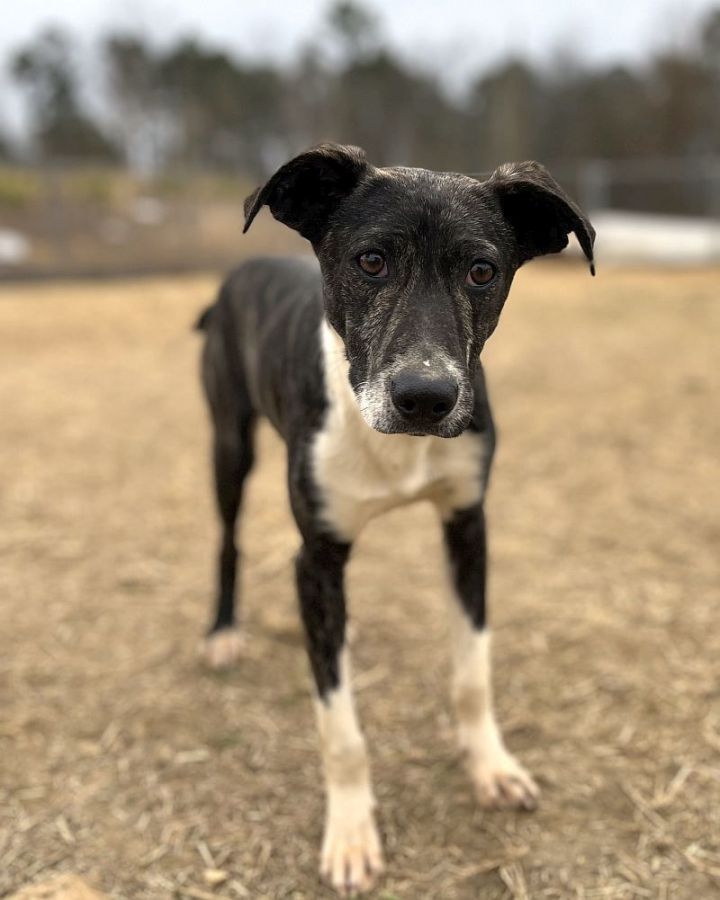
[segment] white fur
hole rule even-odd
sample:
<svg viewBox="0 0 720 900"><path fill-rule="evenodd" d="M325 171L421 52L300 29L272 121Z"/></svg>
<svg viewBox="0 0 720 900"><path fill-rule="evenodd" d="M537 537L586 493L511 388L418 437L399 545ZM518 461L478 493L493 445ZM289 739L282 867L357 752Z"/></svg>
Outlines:
<svg viewBox="0 0 720 900"><path fill-rule="evenodd" d="M494 714L492 694L490 656L490 634L486 631L477 631L454 602L451 623L453 666L452 695L457 718L459 745L466 755L468 769L480 802L487 806L520 806L531 809L536 803L540 792L531 776L506 749Z"/></svg>
<svg viewBox="0 0 720 900"><path fill-rule="evenodd" d="M240 656L243 648L243 635L237 627L226 627L212 633L207 637L203 646L203 654L208 665L214 669L222 669L227 668L234 664Z"/></svg>
<svg viewBox="0 0 720 900"><path fill-rule="evenodd" d="M340 683L324 700L316 699L316 709L324 763L327 797L327 813L321 856L321 873L340 891L366 890L371 886L374 876L382 870L382 856L379 838L373 817L374 799L372 792L365 742L357 720L351 688L350 665L348 651L343 649L340 661Z"/></svg>
<svg viewBox="0 0 720 900"><path fill-rule="evenodd" d="M349 367L342 340L325 320L321 336L325 368L328 409L323 427L317 434L313 449L315 479L322 492L324 519L337 535L352 541L370 519L391 508L421 499L429 499L437 504L443 516L448 516L455 509L469 506L481 499L483 442L478 434L467 432L455 438L381 433L367 425L348 378Z"/></svg>

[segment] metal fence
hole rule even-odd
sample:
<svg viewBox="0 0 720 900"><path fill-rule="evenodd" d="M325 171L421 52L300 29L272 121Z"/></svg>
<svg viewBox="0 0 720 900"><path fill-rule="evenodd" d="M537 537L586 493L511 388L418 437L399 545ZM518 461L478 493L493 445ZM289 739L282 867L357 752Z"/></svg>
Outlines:
<svg viewBox="0 0 720 900"><path fill-rule="evenodd" d="M565 184L583 208L590 210L616 210L709 218L720 218L720 157L706 157L695 160L661 159L645 159L620 161L588 160L572 166L559 166L553 170L559 180Z"/></svg>

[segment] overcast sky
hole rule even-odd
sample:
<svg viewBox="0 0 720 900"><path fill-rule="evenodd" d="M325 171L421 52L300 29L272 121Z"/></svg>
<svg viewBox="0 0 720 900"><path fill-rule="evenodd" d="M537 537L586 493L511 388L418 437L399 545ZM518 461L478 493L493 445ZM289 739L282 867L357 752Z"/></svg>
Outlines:
<svg viewBox="0 0 720 900"><path fill-rule="evenodd" d="M367 0L364 5L377 11L390 41L405 53L423 60L454 49L452 66L474 70L483 63L516 50L541 58L563 45L570 45L577 53L598 61L639 58L652 46L682 39L700 14L720 4L720 0L604 0L584 3L580 0L503 0L484 3L478 0ZM250 54L288 58L300 42L316 32L330 3L324 0L163 0L2 0L0 54L5 55L10 47L31 37L41 26L56 22L67 26L87 41L111 26L145 29L161 40L189 32Z"/></svg>
<svg viewBox="0 0 720 900"><path fill-rule="evenodd" d="M544 62L562 49L595 63L640 60L652 49L688 42L700 15L720 5L720 0L546 0L491 0L384 0L365 0L365 6L376 11L387 41L404 56L421 65L442 72L449 86L461 85L467 76L514 52ZM12 114L13 99L8 95L7 60L10 50L33 36L41 27L53 24L65 26L78 37L87 53L97 35L111 28L142 30L159 42L190 34L250 56L289 60L300 45L318 32L331 0L107 0L0 0L0 116Z"/></svg>

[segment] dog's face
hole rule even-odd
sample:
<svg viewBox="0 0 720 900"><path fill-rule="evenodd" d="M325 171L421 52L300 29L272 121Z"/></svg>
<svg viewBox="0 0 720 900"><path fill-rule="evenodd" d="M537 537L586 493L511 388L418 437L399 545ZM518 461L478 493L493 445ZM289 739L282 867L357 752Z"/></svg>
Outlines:
<svg viewBox="0 0 720 900"><path fill-rule="evenodd" d="M276 218L295 229L312 242L321 265L327 321L344 343L351 384L364 418L378 432L457 436L468 426L474 409L473 378L483 346L496 327L516 269L529 258L564 249L573 230L591 264L594 233L588 221L543 168L534 162L502 166L485 182L461 175L406 168L374 168L358 148L324 145L293 159L246 201L246 230L262 205L267 204Z"/></svg>

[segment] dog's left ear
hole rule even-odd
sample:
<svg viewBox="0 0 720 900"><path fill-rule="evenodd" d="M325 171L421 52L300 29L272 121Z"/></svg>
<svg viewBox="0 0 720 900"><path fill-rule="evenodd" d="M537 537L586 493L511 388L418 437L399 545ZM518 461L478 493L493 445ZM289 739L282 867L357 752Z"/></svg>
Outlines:
<svg viewBox="0 0 720 900"><path fill-rule="evenodd" d="M569 233L574 232L590 266L591 274L595 274L593 251L595 232L589 221L580 209L554 180L545 167L536 162L507 163L498 167L486 183L496 192L504 216L513 227L517 240L521 263L540 255L559 252L567 246Z"/></svg>
<svg viewBox="0 0 720 900"><path fill-rule="evenodd" d="M265 185L259 188L247 198L244 205L245 217L244 233L248 229L261 207L267 204L276 219L298 232L313 243L317 242L325 232L329 217L346 197L354 190L368 166L364 151L357 147L326 143L297 156L278 170Z"/></svg>

